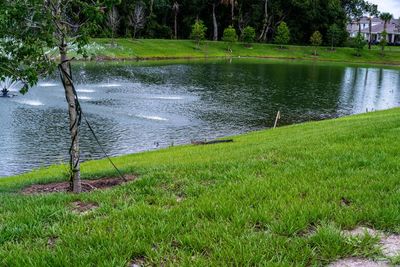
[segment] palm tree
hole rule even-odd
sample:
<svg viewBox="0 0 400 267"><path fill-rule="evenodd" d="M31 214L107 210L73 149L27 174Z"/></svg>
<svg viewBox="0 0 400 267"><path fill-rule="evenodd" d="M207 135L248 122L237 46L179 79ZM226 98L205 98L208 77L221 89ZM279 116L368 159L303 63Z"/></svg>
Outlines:
<svg viewBox="0 0 400 267"><path fill-rule="evenodd" d="M380 18L380 19L384 21L384 33L386 33L384 36L388 36L387 33L387 25L393 18L393 15L389 13L381 13ZM384 37L386 38L388 37Z"/></svg>
<svg viewBox="0 0 400 267"><path fill-rule="evenodd" d="M373 18L378 16L378 5L370 4L369 3L366 9L369 14L369 18L368 16L369 24L369 50L371 50L372 38L372 20Z"/></svg>
<svg viewBox="0 0 400 267"><path fill-rule="evenodd" d="M384 21L384 31L388 30L387 29L387 24L393 19L393 15L389 13L381 13L380 18L380 19Z"/></svg>

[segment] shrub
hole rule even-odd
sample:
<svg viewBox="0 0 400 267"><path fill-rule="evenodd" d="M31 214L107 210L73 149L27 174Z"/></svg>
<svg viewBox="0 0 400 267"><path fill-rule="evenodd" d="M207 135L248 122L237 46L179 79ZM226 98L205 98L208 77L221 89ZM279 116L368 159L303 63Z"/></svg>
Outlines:
<svg viewBox="0 0 400 267"><path fill-rule="evenodd" d="M319 31L315 31L311 37L310 40L310 42L314 48L314 56L317 56L317 47L319 47L322 43L322 35Z"/></svg>
<svg viewBox="0 0 400 267"><path fill-rule="evenodd" d="M380 47L381 45L381 51L383 57L384 55L384 51L385 47L388 43L387 38L388 35L386 31L383 31L381 35L381 39L379 43Z"/></svg>
<svg viewBox="0 0 400 267"><path fill-rule="evenodd" d="M290 40L290 31L286 23L285 22L281 22L277 29L276 35L274 40L276 44L280 45L280 48L284 48L284 46L288 44Z"/></svg>
<svg viewBox="0 0 400 267"><path fill-rule="evenodd" d="M193 26L192 25L191 38L196 41L197 47L198 49L201 41L205 39L205 35L207 30L207 28L201 20L197 20Z"/></svg>
<svg viewBox="0 0 400 267"><path fill-rule="evenodd" d="M224 30L223 36L222 40L225 41L228 45L228 50L230 50L231 52L232 45L237 42L238 38L236 31L233 27L234 26L230 26Z"/></svg>
<svg viewBox="0 0 400 267"><path fill-rule="evenodd" d="M251 47L251 43L253 43L255 41L256 33L254 28L250 26L247 26L243 31L241 37L242 41L246 44L247 47Z"/></svg>
<svg viewBox="0 0 400 267"><path fill-rule="evenodd" d="M366 42L363 37L359 32L358 35L353 40L354 44L354 48L356 52L356 56L360 57L361 56L361 52L364 48L366 44Z"/></svg>

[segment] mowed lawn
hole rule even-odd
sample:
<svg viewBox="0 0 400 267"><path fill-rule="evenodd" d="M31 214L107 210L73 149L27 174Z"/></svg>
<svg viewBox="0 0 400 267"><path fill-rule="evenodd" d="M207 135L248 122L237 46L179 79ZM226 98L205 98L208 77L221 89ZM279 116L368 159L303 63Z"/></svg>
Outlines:
<svg viewBox="0 0 400 267"><path fill-rule="evenodd" d="M20 189L32 183L43 183L65 179L66 166L56 166L13 177L0 179L0 266L126 266L130 263L150 265L209 266L299 266L324 265L337 259L349 256L380 258L382 253L375 246L379 240L370 236L352 238L342 235L341 230L364 226L400 234L400 109L385 111L319 122L315 122L250 133L235 137L233 143L202 146L189 145L115 158L115 162L124 172L138 175L137 180L111 189L77 195L62 193L43 195L21 195ZM106 160L83 163L82 169L85 179L116 175ZM73 212L74 201L93 204L97 208L85 213ZM399 257L390 259L394 263L399 262Z"/></svg>
<svg viewBox="0 0 400 267"><path fill-rule="evenodd" d="M387 47L384 57L381 53L380 47L374 46L372 50L368 50L367 45L362 52L360 57L355 56L355 50L352 48L337 48L334 52L327 47L321 47L317 49L318 53L317 57L313 56L314 48L310 46L294 46L290 45L282 49L273 44L266 44L254 43L251 47L247 47L242 43L237 43L232 46L232 53L227 51L227 44L223 42L203 41L198 49L196 42L189 40L165 40L143 39L134 40L132 39L115 39L115 46L111 46L111 39L94 39L91 41L100 44L103 48L92 53L92 59L124 59L128 60L141 59L157 59L180 58L244 57L251 57L314 60L341 62L400 65L400 47Z"/></svg>

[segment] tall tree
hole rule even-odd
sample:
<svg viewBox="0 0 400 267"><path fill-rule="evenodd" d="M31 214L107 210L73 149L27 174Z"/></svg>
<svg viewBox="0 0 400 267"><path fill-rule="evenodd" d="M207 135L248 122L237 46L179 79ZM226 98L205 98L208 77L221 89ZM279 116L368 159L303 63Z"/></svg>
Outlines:
<svg viewBox="0 0 400 267"><path fill-rule="evenodd" d="M178 39L178 35L177 32L178 32L178 28L177 19L180 8L179 2L175 1L172 7L172 10L174 14L174 35L175 39Z"/></svg>
<svg viewBox="0 0 400 267"><path fill-rule="evenodd" d="M344 9L351 24L355 21L357 22L359 30L358 31L359 35L361 32L361 26L360 21L362 17L367 10L367 3L363 0L345 0L344 3Z"/></svg>
<svg viewBox="0 0 400 267"><path fill-rule="evenodd" d="M264 18L263 27L261 33L259 37L259 40L266 41L268 32L269 31L270 23L271 23L270 20L268 12L268 0L264 0Z"/></svg>
<svg viewBox="0 0 400 267"><path fill-rule="evenodd" d="M368 46L369 50L371 50L372 40L372 22L373 18L378 16L379 12L378 10L378 6L374 4L367 3L366 5L366 9L368 13L369 29L369 35Z"/></svg>
<svg viewBox="0 0 400 267"><path fill-rule="evenodd" d="M133 29L133 38L135 39L137 35L138 31L142 30L144 28L146 20L145 14L145 10L144 6L142 2L137 2L139 3L136 3L135 7L129 17L129 24Z"/></svg>
<svg viewBox="0 0 400 267"><path fill-rule="evenodd" d="M115 33L117 32L120 21L120 19L119 14L117 8L113 5L109 11L108 10L107 18L107 22L108 26L111 30L111 45L113 46L115 45L114 36L115 38Z"/></svg>
<svg viewBox="0 0 400 267"><path fill-rule="evenodd" d="M219 1L217 0L212 0L212 4L211 2L212 8L212 12L213 30L213 39L214 41L218 41L218 24L216 14L216 9L218 5Z"/></svg>
<svg viewBox="0 0 400 267"><path fill-rule="evenodd" d="M39 75L47 74L55 70L55 62L49 59L45 51L54 46L58 47L58 56L60 60L58 67L63 85L68 106L70 137L71 135L70 160L70 190L76 193L81 192L79 136L79 128L81 112L72 77L71 60L68 55L70 45L77 45L79 54L85 54L84 46L87 42L89 29L96 26L92 22L96 21L103 10L99 3L88 2L81 0L71 0L67 1L57 0L15 0L0 2L1 13L0 18L0 40L2 49L8 53L6 61L11 65L4 67L4 57L1 57L0 69L6 69L0 73L0 80L8 75L25 83L24 92L37 82Z"/></svg>
<svg viewBox="0 0 400 267"><path fill-rule="evenodd" d="M381 38L386 40L380 42L382 49L382 54L384 53L384 49L388 41L387 38L388 40L387 28L387 24L393 19L393 15L389 13L381 13L380 18L380 19L384 21L384 30L381 35L382 35Z"/></svg>
<svg viewBox="0 0 400 267"><path fill-rule="evenodd" d="M227 6L230 5L231 7L231 25L234 26L235 12L235 0L221 0L221 3Z"/></svg>

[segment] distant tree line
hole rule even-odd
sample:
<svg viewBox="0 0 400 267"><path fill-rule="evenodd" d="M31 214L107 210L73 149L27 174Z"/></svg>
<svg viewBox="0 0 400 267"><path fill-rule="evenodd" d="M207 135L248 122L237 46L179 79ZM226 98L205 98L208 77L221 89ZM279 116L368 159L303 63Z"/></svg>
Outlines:
<svg viewBox="0 0 400 267"><path fill-rule="evenodd" d="M242 36L247 26L255 29L256 35L255 40L262 42L273 42L279 25L284 21L290 30L290 43L301 44L309 43L310 38L317 30L323 37L323 43L328 45L332 43L331 33L333 24L338 45L343 44L347 39L346 25L352 20L356 20L369 12L371 5L363 0L109 0L107 9L108 15L92 35L96 37L120 37L143 38L188 39L191 35L193 25L197 20L201 20L207 29L205 38L211 40L221 40L225 29L231 26L237 31L238 36Z"/></svg>

